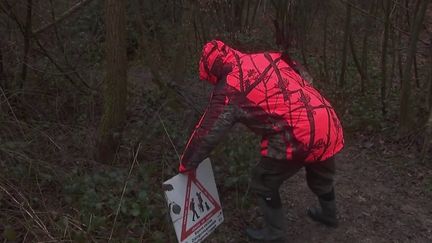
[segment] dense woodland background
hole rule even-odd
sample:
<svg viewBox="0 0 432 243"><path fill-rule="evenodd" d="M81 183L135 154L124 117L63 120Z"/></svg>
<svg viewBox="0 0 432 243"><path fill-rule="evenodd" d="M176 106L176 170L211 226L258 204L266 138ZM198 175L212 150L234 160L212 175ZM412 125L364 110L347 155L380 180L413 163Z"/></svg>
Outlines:
<svg viewBox="0 0 432 243"><path fill-rule="evenodd" d="M359 160L358 166L378 166L391 179L400 178L400 190L413 191L403 183L409 181L418 193L412 197L414 206L432 197L432 171L430 142L432 134L432 7L429 0L285 0L232 0L162 0L158 1L144 0L0 0L0 242L49 242L62 241L85 242L175 242L175 236L168 220L161 186L162 182L177 173L178 159L190 132L207 103L211 86L198 80L197 66L202 46L206 41L217 38L244 52L253 52L270 50L287 51L308 70L313 79L313 84L327 96L337 110L345 128L347 146L343 163ZM245 242L242 230L245 224L255 222L255 207L248 193L248 172L258 159L258 138L239 125L211 155L227 220L209 240L215 242ZM417 227L410 233L426 241L432 238L430 229L419 234ZM358 232L349 239L359 243L366 233ZM358 190L368 187L368 176L364 174ZM381 237L391 237L393 233L385 231ZM432 224L426 218L422 225ZM339 190L341 198L347 191ZM351 173L359 171L356 166Z"/></svg>

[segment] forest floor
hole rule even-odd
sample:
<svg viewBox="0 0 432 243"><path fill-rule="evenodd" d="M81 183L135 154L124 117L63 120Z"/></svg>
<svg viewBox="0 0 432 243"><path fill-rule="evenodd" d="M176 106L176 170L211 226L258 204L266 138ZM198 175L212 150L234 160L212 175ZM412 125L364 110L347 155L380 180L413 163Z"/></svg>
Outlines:
<svg viewBox="0 0 432 243"><path fill-rule="evenodd" d="M194 92L189 94L197 111L176 106L179 101L166 98L161 105L156 97L158 93L147 95L148 101L140 95L150 88L143 80L150 79L146 69L135 68L129 75L135 85L130 103L130 108L119 165L107 165L94 162L91 157L93 139L96 129L92 124L80 125L64 125L60 123L56 126L49 125L36 127L45 133L35 130L26 130L35 142L27 147L27 141L20 141L20 136L10 136L18 133L19 127L3 126L0 135L5 134L5 138L18 142L0 144L0 156L12 154L16 159L0 160L0 187L4 176L10 190L18 198L25 196L38 214L53 232L55 238L75 243L74 233L81 233L85 242L107 242L107 238L114 228L112 224L127 176L133 145L136 141L142 141L142 148L134 174L127 188L131 189L122 202L129 211L120 213L113 242L176 242L174 231L170 222L163 217L167 211L160 186L162 182L177 173L176 155L166 134L170 133L174 144L179 144L186 140L187 133L203 108L210 87L204 84L195 86ZM303 169L283 184L281 191L287 222L285 242L432 242L432 164L430 159L424 164L417 162L418 153L417 136L404 140L394 140L390 131L361 129L367 134L357 134L347 130L346 148L337 156L337 173L335 185L340 225L335 229L323 226L306 217L306 209L318 203L316 198L307 187ZM250 160L258 160L258 142L245 136L243 129L230 132L226 142L213 153L215 174L225 218L225 222L205 241L214 243L227 242L249 242L243 230L249 225L258 226L262 223L262 217L247 191L247 170L253 166ZM40 242L47 237L34 225L33 218L26 217L23 206L0 193L0 242L16 242L3 240L4 225L10 226L17 235L11 238L21 239L26 237L30 229L34 235L20 242ZM101 222L90 230L86 226L82 214L90 212L98 216ZM163 119L168 129L158 123L157 116L147 115L155 113L146 107L152 102L164 108L160 113L160 124ZM64 219L68 222L78 222L82 229L75 229L57 222L52 222L51 218ZM142 207L139 216L129 213L135 203ZM146 201L137 197L141 191L136 188L143 189ZM66 202L66 196L75 198L73 202ZM11 115L9 124L17 124ZM146 219L145 223L137 224L141 218ZM227 181L240 178L235 184ZM67 190L69 183L75 190ZM97 204L104 206L100 209L95 208ZM9 167L8 174L2 171ZM134 240L126 241L124 236ZM185 83L182 87L190 87Z"/></svg>
<svg viewBox="0 0 432 243"><path fill-rule="evenodd" d="M424 165L418 162L418 147L413 145L415 138L410 141L396 141L391 139L392 134L381 134L373 132L367 135L351 134L347 139L345 148L337 157L337 173L335 181L335 186L338 208L339 228L329 228L313 221L306 214L306 208L319 204L317 199L307 187L304 169L283 183L281 191L287 225L285 242L432 242L432 165L428 160ZM262 226L263 220L258 208L254 206L249 207L244 205L239 201L251 199L241 186L235 190L225 187L223 180L233 175L226 174L225 177L216 178L218 185L225 218L225 222L205 242L217 243L222 242L252 242L245 236L244 229L248 226Z"/></svg>
<svg viewBox="0 0 432 243"><path fill-rule="evenodd" d="M366 144L356 144L348 145L338 157L337 162L338 171L335 185L338 207L339 227L335 229L326 227L315 222L307 217L306 208L318 202L306 185L304 169L283 184L281 191L287 221L286 242L432 242L432 172L430 165L426 166L414 162L411 155L396 155L390 152L378 153L377 147L383 146L368 141ZM212 237L211 242L249 242L244 233L244 229L248 224L257 225L257 221L262 221L257 208L252 207L249 211L229 214L230 208L225 213L226 223L222 225L216 234ZM238 223L236 217L243 217L243 221Z"/></svg>

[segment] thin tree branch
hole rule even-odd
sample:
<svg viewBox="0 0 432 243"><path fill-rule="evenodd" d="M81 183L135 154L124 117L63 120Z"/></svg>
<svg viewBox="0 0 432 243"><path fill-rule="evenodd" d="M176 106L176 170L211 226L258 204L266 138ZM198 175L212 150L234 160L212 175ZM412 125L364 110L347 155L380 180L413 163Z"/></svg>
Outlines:
<svg viewBox="0 0 432 243"><path fill-rule="evenodd" d="M354 9L358 11L362 14L373 18L377 21L384 24L385 22L385 21L376 16L372 15L365 10L357 6L349 1L345 0L339 0L342 2L346 4L348 4ZM409 37L413 34L400 28L390 23L390 27ZM430 45L431 43L421 39L417 40L419 41L426 45Z"/></svg>
<svg viewBox="0 0 432 243"><path fill-rule="evenodd" d="M52 0L50 0L51 12L52 17L53 21L53 25L55 36L56 36L57 44L62 52L66 66L70 68L77 77L81 83L83 83L87 88L91 88L90 87L84 80L81 75L77 71L74 66L72 66L67 55L64 43L61 38L59 32L58 27L56 21L55 22L56 17Z"/></svg>
<svg viewBox="0 0 432 243"><path fill-rule="evenodd" d="M27 77L27 65L28 57L30 49L31 39L32 19L33 5L33 1L31 0L27 0L27 5L26 7L27 9L24 34L24 44L23 59L21 75L21 79L19 81L19 87L22 89Z"/></svg>
<svg viewBox="0 0 432 243"><path fill-rule="evenodd" d="M131 165L129 171L128 175L124 183L123 188L118 206L116 212L111 231L108 241L109 242L111 241L114 231L116 224L117 219L120 211L123 200L127 186L133 170L134 166L137 162L137 157L140 151L141 145L139 142L138 147L134 155L133 156L133 160Z"/></svg>
<svg viewBox="0 0 432 243"><path fill-rule="evenodd" d="M368 78L363 66L361 65L356 52L355 50L354 41L351 31L349 34L349 44L354 63L357 69L360 76L361 76L362 82L369 82Z"/></svg>
<svg viewBox="0 0 432 243"><path fill-rule="evenodd" d="M81 0L81 1L77 3L72 7L66 11L61 15L57 18L53 20L54 21L50 23L45 25L34 31L33 30L33 35L37 35L42 33L46 31L57 24L61 23L62 22L70 16L82 9L82 8L94 0Z"/></svg>
<svg viewBox="0 0 432 243"><path fill-rule="evenodd" d="M81 92L85 94L88 94L89 92L78 85L70 75L66 72L63 69L54 59L48 52L47 50L42 44L36 35L32 32L31 31L30 37L35 39L37 45L40 49L41 51L50 61L64 76L69 82ZM7 1L3 1L7 4L6 9L0 1L0 9L12 19L15 21L24 37L25 35L25 29L23 25L13 11L11 11L12 7ZM94 90L94 88L90 87L84 80L80 79L80 81L85 88L92 90ZM83 0L86 1L93 1L91 0ZM53 23L53 26L55 26L55 23Z"/></svg>
<svg viewBox="0 0 432 243"><path fill-rule="evenodd" d="M0 88L6 88L6 79L5 70L3 64L3 59L2 44L2 40L0 37Z"/></svg>
<svg viewBox="0 0 432 243"><path fill-rule="evenodd" d="M24 138L26 139L26 134L25 134L23 129L21 125L21 123L18 119L10 103L8 98L5 93L2 87L0 87L1 94L2 94L5 99L6 102L16 122L18 126L23 137Z"/></svg>

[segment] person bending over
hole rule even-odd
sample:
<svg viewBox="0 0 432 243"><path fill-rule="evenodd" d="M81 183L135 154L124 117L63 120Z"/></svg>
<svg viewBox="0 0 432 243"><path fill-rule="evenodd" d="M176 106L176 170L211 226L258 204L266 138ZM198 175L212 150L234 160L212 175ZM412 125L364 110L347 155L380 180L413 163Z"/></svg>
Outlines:
<svg viewBox="0 0 432 243"><path fill-rule="evenodd" d="M279 190L282 183L305 166L307 185L318 198L321 207L308 208L308 215L314 220L329 226L337 226L335 195L333 181L335 170L334 156L344 147L343 131L339 120L330 103L305 79L298 73L295 62L291 61L285 53L269 52L246 54L232 48L217 39L204 44L199 66L200 79L205 80L214 86L210 102L191 135L181 158L179 173L193 172L200 162L205 159L232 126L236 123L241 123L261 137L261 160L252 170L251 189L257 198L259 206L264 216L265 227L261 229L246 228L246 235L255 240L283 240L286 229Z"/></svg>

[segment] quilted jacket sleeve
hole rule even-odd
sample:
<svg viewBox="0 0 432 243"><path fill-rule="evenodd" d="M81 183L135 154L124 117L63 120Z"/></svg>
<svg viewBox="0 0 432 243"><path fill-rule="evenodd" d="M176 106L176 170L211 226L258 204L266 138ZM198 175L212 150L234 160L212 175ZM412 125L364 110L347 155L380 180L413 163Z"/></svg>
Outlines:
<svg viewBox="0 0 432 243"><path fill-rule="evenodd" d="M237 121L236 110L237 109L234 105L230 104L225 86L227 85L222 82L216 85L206 111L204 112L190 137L183 154L181 160L179 171L184 172L196 168L201 161L205 159L216 145L220 142L224 135L234 124Z"/></svg>

